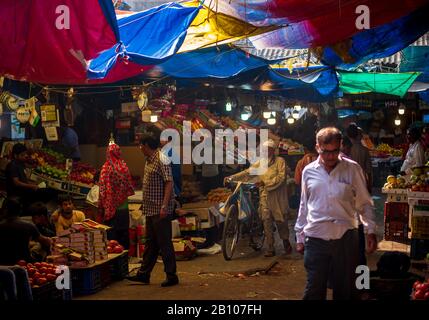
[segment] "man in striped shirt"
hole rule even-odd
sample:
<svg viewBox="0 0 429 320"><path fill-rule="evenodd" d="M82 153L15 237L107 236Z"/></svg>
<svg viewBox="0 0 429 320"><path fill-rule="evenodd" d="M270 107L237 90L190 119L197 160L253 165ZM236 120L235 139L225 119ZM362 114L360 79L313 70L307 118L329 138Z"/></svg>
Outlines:
<svg viewBox="0 0 429 320"><path fill-rule="evenodd" d="M173 211L173 179L171 165L166 163L168 163L166 155L159 150L160 141L152 135L144 135L140 141L140 149L146 157L146 162L144 170L142 211L146 218L146 232L147 240L143 257L143 262L136 276L128 277L129 280L136 281L148 284L150 280L150 275L156 263L158 255L161 252L162 257L167 278L160 286L166 287L178 284L179 280L176 274L176 262L174 248L171 240L172 236L171 222L171 218Z"/></svg>

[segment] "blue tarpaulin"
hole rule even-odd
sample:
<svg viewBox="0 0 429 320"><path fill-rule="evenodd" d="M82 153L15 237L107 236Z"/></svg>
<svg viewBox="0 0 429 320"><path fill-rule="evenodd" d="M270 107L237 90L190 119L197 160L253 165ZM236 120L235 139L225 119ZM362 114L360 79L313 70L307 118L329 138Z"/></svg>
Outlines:
<svg viewBox="0 0 429 320"><path fill-rule="evenodd" d="M417 79L417 81L425 82L429 82L429 46L412 46L403 50L403 56L400 67L401 72L410 72L417 71L422 73Z"/></svg>
<svg viewBox="0 0 429 320"><path fill-rule="evenodd" d="M175 55L170 59L158 66L162 73L177 78L218 78L223 79L233 77L239 74L257 68L266 67L273 62L250 55L247 56L245 52L237 48L224 45L217 47L212 47Z"/></svg>
<svg viewBox="0 0 429 320"><path fill-rule="evenodd" d="M429 6L425 6L411 14L384 25L357 34L351 38L349 50L344 54L354 61L350 63L345 63L339 55L330 47L326 47L323 53L322 62L326 65L334 66L346 70L352 70L361 64L371 59L387 57L407 47L423 35L429 30Z"/></svg>
<svg viewBox="0 0 429 320"><path fill-rule="evenodd" d="M200 7L185 7L175 3L168 3L118 20L120 43L103 53L97 58L91 61L88 73L89 79L97 79L104 78L113 67L119 57L141 65L151 65L161 63L169 58L177 52L182 44L187 34L187 30L198 13Z"/></svg>

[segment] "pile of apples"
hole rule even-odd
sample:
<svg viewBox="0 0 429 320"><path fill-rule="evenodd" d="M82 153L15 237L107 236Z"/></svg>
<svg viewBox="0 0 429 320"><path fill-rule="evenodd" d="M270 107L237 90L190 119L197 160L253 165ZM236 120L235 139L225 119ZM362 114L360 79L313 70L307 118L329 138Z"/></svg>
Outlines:
<svg viewBox="0 0 429 320"><path fill-rule="evenodd" d="M413 289L412 298L414 300L429 300L429 280L425 280L427 281L425 282L416 281L413 285Z"/></svg>
<svg viewBox="0 0 429 320"><path fill-rule="evenodd" d="M122 253L124 251L124 247L123 246L119 244L119 242L115 240L110 240L108 243L107 250L108 254L115 253Z"/></svg>
<svg viewBox="0 0 429 320"><path fill-rule="evenodd" d="M43 262L28 263L24 260L19 260L18 265L26 269L29 277L29 281L32 288L36 288L45 284L52 281L55 281L58 276L56 273L56 265Z"/></svg>
<svg viewBox="0 0 429 320"><path fill-rule="evenodd" d="M90 165L85 163L79 162L75 162L73 165L71 174L70 175L71 180L77 182L89 185L93 184L94 180L94 176L97 170Z"/></svg>

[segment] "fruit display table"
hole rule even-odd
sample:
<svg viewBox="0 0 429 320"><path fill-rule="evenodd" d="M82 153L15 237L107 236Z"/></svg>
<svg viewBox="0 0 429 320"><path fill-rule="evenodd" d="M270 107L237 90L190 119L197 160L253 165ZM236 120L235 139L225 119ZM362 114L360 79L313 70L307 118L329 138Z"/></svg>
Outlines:
<svg viewBox="0 0 429 320"><path fill-rule="evenodd" d="M75 182L68 182L63 180L55 179L46 175L41 174L34 171L32 171L30 175L30 180L31 180L37 183L45 182L47 187L61 191L73 193L74 194L86 196L89 192L92 186L90 185L82 184Z"/></svg>

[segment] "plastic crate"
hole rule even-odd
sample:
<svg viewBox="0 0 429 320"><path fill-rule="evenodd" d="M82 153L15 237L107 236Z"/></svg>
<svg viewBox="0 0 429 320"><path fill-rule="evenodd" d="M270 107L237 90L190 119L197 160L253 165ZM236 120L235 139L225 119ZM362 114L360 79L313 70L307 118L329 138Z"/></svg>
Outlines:
<svg viewBox="0 0 429 320"><path fill-rule="evenodd" d="M384 231L384 239L388 241L391 241L403 243L407 243L409 242L408 235L408 224L407 222L395 221L391 221L389 222L385 222Z"/></svg>
<svg viewBox="0 0 429 320"><path fill-rule="evenodd" d="M110 264L106 263L104 263L98 267L100 272L101 288L103 288L110 284L112 279L111 278Z"/></svg>
<svg viewBox="0 0 429 320"><path fill-rule="evenodd" d="M409 217L409 207L408 203L398 202L385 202L384 209L384 221L387 222L394 221L408 223Z"/></svg>
<svg viewBox="0 0 429 320"><path fill-rule="evenodd" d="M417 280L422 280L421 277L408 272L408 277L401 279L387 279L381 278L375 275L370 277L370 291L369 289L371 299L380 300L410 300L412 289L413 283Z"/></svg>
<svg viewBox="0 0 429 320"><path fill-rule="evenodd" d="M73 294L82 295L92 294L97 292L102 289L102 284L100 268L96 267L86 269L75 269L71 270L72 284L73 290Z"/></svg>
<svg viewBox="0 0 429 320"><path fill-rule="evenodd" d="M129 271L128 256L127 252L125 252L116 258L110 261L110 273L112 280L121 280L125 278L128 275Z"/></svg>
<svg viewBox="0 0 429 320"><path fill-rule="evenodd" d="M416 239L412 238L411 241L410 258L416 260L423 260L429 252L429 239Z"/></svg>
<svg viewBox="0 0 429 320"><path fill-rule="evenodd" d="M63 295L63 290L59 290L56 288L55 281L50 281L43 285L36 287L32 287L32 292L33 300L36 301L59 300L64 300Z"/></svg>
<svg viewBox="0 0 429 320"><path fill-rule="evenodd" d="M413 215L411 221L411 228L412 232L411 236L412 238L421 239L429 239L429 215Z"/></svg>

